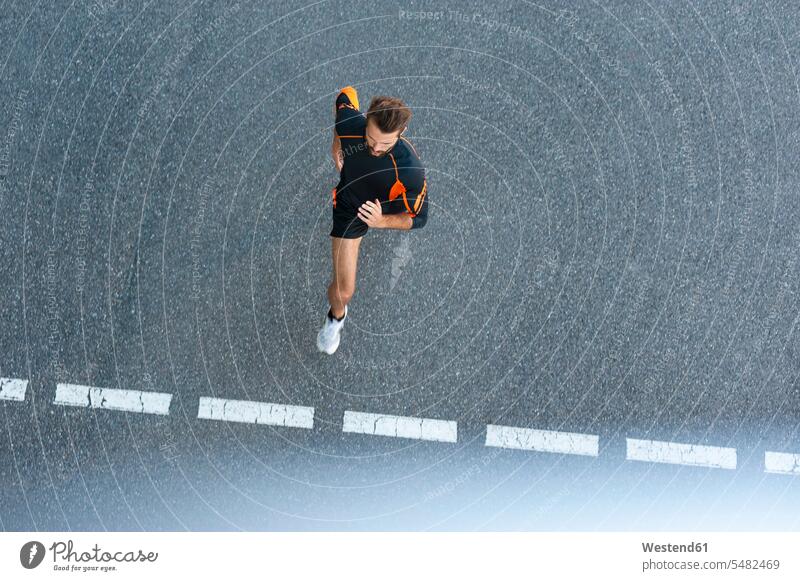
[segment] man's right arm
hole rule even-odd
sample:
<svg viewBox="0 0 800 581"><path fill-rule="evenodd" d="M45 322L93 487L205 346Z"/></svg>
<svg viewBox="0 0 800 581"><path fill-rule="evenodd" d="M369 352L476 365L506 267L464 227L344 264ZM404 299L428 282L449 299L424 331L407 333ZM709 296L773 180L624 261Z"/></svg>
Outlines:
<svg viewBox="0 0 800 581"><path fill-rule="evenodd" d="M345 137L354 138L360 132L359 128L363 120L363 116L359 110L359 104L356 90L351 86L347 86L340 90L336 97L334 105L335 122L334 127L332 149L332 156L338 171L341 171L344 160L344 156L342 150L340 135Z"/></svg>
<svg viewBox="0 0 800 581"><path fill-rule="evenodd" d="M335 110L337 122L356 114L360 114L357 92L352 86L348 86L341 89L337 95L335 102Z"/></svg>
<svg viewBox="0 0 800 581"><path fill-rule="evenodd" d="M343 157L341 147L341 142L334 128L333 142L332 145L332 155L337 171L341 172L342 167L343 163Z"/></svg>

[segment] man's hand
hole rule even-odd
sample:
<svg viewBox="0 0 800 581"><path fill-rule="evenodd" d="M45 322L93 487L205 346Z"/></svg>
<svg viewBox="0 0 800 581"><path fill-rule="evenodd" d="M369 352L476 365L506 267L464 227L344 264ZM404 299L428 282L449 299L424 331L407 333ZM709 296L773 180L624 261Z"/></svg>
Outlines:
<svg viewBox="0 0 800 581"><path fill-rule="evenodd" d="M358 211L358 217L367 224L370 228L384 228L386 222L385 217L382 213L381 205L378 199L374 201L368 201L361 205Z"/></svg>

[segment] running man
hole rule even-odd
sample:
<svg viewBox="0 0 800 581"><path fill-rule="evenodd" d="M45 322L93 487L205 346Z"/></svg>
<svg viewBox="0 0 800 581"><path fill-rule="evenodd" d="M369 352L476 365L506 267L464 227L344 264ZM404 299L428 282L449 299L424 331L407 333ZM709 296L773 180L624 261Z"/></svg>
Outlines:
<svg viewBox="0 0 800 581"><path fill-rule="evenodd" d="M405 230L422 228L427 220L427 208L425 171L412 144L403 136L412 113L400 99L383 96L374 97L365 116L360 110L356 90L349 85L340 91L335 100L335 123L332 150L334 162L340 173L340 180L332 192L332 244L333 276L327 292L330 307L317 339L318 350L332 355L339 346L341 329L347 316L347 307L355 291L357 261L361 239L370 228L387 228Z"/></svg>

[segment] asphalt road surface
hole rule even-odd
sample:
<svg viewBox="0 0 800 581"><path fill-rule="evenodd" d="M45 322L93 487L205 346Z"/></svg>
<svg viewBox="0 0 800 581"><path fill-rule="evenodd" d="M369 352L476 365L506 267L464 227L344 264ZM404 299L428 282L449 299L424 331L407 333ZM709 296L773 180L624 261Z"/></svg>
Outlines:
<svg viewBox="0 0 800 581"><path fill-rule="evenodd" d="M800 263L800 7L793 1L739 2L319 2L309 3L97 0L56 3L0 0L0 528L11 530L800 530ZM331 189L338 179L330 156L333 99L346 84L356 86L363 107L377 94L400 96L415 113L407 132L427 169L429 219L420 231L370 230L361 246L356 291L336 354L319 353L314 342L328 307L326 289L331 273Z"/></svg>

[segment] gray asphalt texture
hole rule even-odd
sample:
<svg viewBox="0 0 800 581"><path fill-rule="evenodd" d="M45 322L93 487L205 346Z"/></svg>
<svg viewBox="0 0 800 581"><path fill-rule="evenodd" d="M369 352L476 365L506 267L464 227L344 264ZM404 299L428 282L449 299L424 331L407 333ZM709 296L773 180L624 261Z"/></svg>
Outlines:
<svg viewBox="0 0 800 581"><path fill-rule="evenodd" d="M800 453L800 334L797 330L800 246L800 8L794 1L687 3L378 2L250 3L103 1L53 3L0 0L0 376L30 380L25 402L0 401L0 528L12 530L800 530L800 477L763 473L764 451ZM426 228L412 232L370 230L362 243L356 292L336 355L319 354L314 341L326 311L330 264L330 192L337 178L330 156L333 98L348 83L357 87L362 105L380 93L402 97L415 112L408 133L427 169L430 212ZM314 430L223 423L196 419L201 395L315 407ZM173 393L169 417L52 405L57 382ZM487 423L600 435L598 458L486 448ZM457 444L341 433L344 410L456 420ZM739 465L727 470L626 461L625 437L736 447Z"/></svg>

